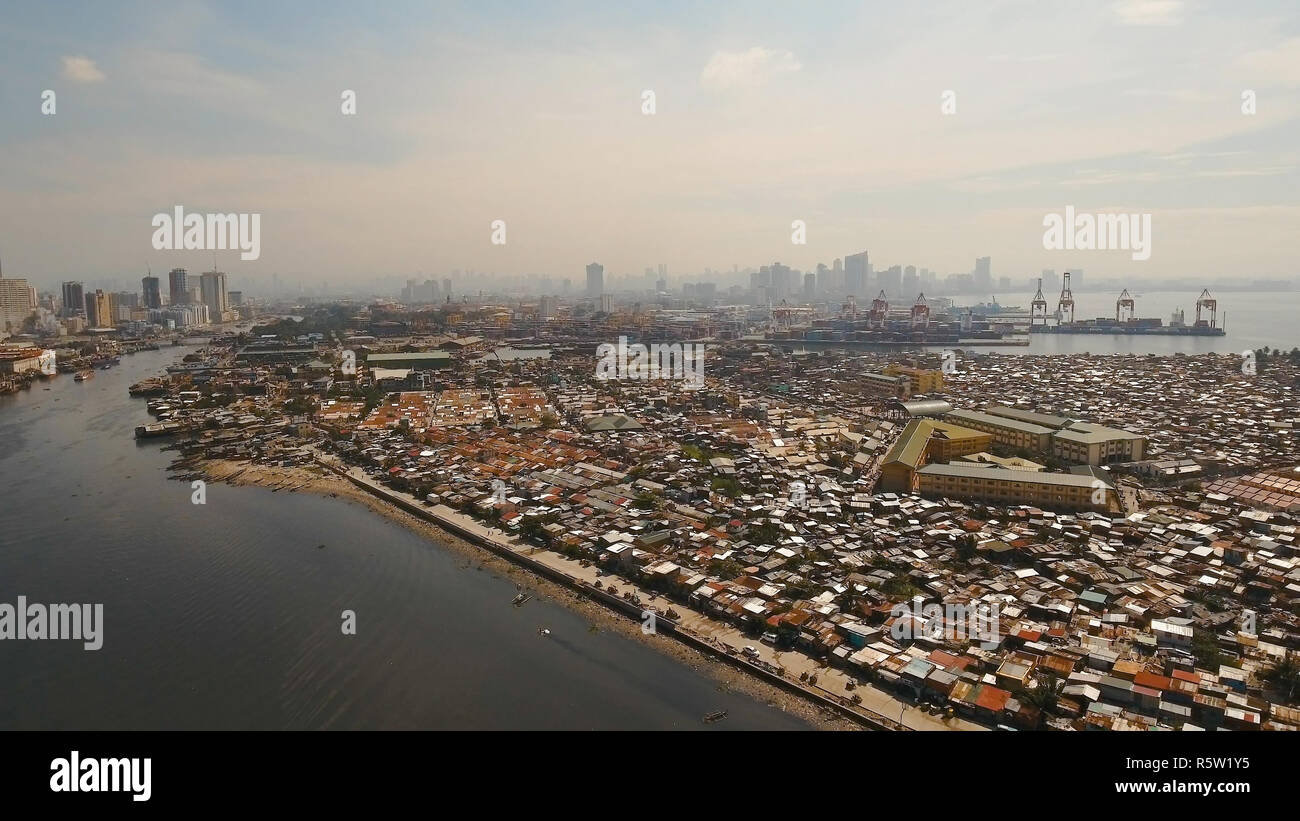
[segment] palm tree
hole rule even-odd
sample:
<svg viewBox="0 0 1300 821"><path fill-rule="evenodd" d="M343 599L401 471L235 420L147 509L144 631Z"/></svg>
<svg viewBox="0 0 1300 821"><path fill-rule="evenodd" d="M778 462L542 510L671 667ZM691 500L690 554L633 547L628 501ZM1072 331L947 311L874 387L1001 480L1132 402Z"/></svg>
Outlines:
<svg viewBox="0 0 1300 821"><path fill-rule="evenodd" d="M1294 702L1296 688L1300 681L1300 667L1292 651L1287 651L1285 656L1262 674L1262 678L1273 686L1277 692L1286 692L1285 701L1289 704Z"/></svg>

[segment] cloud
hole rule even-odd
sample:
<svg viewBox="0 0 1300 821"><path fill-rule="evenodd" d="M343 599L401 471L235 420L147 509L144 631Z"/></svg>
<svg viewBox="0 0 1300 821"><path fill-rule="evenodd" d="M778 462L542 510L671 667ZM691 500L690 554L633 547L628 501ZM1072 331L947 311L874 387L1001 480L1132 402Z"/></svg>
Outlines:
<svg viewBox="0 0 1300 821"><path fill-rule="evenodd" d="M1274 48L1254 51L1242 55L1240 62L1244 68L1255 73L1261 86L1279 85L1288 86L1300 86L1300 37L1291 37Z"/></svg>
<svg viewBox="0 0 1300 821"><path fill-rule="evenodd" d="M1181 15L1183 3L1179 0L1122 0L1111 6L1121 25L1148 26L1160 26L1179 25L1182 21Z"/></svg>
<svg viewBox="0 0 1300 821"><path fill-rule="evenodd" d="M81 83L94 83L101 82L106 79L104 73L98 68L93 60L82 56L63 56L62 60L64 76L73 81Z"/></svg>
<svg viewBox="0 0 1300 821"><path fill-rule="evenodd" d="M736 88L756 87L779 75L799 71L802 67L793 54L786 50L767 49L756 45L745 52L733 52L719 51L714 54L701 72L700 81L705 88L720 91Z"/></svg>

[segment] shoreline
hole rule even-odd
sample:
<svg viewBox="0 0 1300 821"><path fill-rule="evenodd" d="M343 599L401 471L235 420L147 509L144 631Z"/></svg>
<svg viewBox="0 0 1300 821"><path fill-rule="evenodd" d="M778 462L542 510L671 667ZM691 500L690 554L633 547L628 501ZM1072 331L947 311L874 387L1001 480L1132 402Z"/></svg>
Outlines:
<svg viewBox="0 0 1300 821"><path fill-rule="evenodd" d="M278 467L218 459L179 460L171 469L173 479L192 477L231 485L260 487L275 492L304 491L357 503L376 514L409 529L429 541L473 560L500 577L523 583L540 598L552 600L591 621L599 629L610 630L653 649L713 679L725 691L735 691L805 720L815 730L864 730L869 728L828 706L816 704L811 693L806 696L782 688L669 636L643 634L640 624L585 596L528 568L523 567L431 521L415 515L377 497L318 464L310 467Z"/></svg>

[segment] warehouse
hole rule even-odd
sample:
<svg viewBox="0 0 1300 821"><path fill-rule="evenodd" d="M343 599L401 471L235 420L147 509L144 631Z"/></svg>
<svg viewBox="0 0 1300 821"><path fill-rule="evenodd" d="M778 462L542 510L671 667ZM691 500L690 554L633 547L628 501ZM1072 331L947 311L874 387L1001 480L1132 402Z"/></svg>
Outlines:
<svg viewBox="0 0 1300 821"><path fill-rule="evenodd" d="M930 464L916 471L920 494L960 499L969 499L1009 506L1028 504L1039 507L1074 510L1111 510L1117 503L1113 485L1087 475L1042 473L994 467L982 467L953 464Z"/></svg>

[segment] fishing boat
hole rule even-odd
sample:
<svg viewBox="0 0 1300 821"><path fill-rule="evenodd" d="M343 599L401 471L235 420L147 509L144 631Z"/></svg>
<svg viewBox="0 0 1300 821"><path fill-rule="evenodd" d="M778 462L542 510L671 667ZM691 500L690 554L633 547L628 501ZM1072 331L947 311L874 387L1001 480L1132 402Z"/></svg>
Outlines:
<svg viewBox="0 0 1300 821"><path fill-rule="evenodd" d="M533 595L520 592L514 599L512 603L513 603L515 607L521 606L533 597L531 596Z"/></svg>
<svg viewBox="0 0 1300 821"><path fill-rule="evenodd" d="M703 717L703 723L714 723L723 719L729 714L724 709L719 711L711 712Z"/></svg>
<svg viewBox="0 0 1300 821"><path fill-rule="evenodd" d="M74 378L75 381L80 382L86 381L94 376L93 370L89 369L78 372Z"/></svg>

